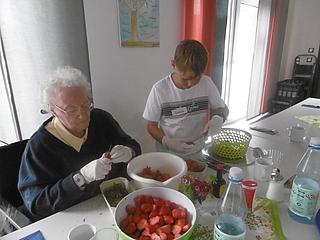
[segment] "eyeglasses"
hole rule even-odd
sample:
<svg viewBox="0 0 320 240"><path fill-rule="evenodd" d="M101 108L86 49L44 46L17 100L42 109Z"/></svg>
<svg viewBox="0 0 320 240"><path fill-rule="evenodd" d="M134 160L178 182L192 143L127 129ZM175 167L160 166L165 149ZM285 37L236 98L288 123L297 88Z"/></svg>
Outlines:
<svg viewBox="0 0 320 240"><path fill-rule="evenodd" d="M88 102L84 104L81 106L75 107L71 107L67 109L64 109L58 106L59 105L54 105L54 107L58 109L65 114L72 117L77 115L80 114L82 109L86 111L91 110L92 110L94 106L93 103L88 101Z"/></svg>

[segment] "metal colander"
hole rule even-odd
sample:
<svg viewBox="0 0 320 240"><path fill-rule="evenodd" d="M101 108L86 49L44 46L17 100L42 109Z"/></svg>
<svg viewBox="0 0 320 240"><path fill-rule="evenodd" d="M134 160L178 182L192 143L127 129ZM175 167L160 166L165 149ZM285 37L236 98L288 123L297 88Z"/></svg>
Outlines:
<svg viewBox="0 0 320 240"><path fill-rule="evenodd" d="M245 157L251 138L251 134L243 130L232 128L223 128L220 133L217 134L212 137L213 138L213 142L212 147L213 153L219 156L230 159L237 159Z"/></svg>

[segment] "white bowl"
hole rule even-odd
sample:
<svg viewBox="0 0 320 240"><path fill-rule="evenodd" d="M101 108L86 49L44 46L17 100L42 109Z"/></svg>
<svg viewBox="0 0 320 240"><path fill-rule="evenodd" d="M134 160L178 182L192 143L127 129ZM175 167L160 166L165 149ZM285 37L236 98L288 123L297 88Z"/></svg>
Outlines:
<svg viewBox="0 0 320 240"><path fill-rule="evenodd" d="M133 159L128 163L127 170L128 174L134 181L136 188L154 187L156 186L167 187L175 189L178 189L181 177L187 173L187 166L185 162L182 158L170 153L160 152L149 152L151 153L146 153L138 156ZM152 179L142 177L138 175L143 169L148 166L153 170L159 170L160 172L170 174L168 175L173 176L167 180L163 182Z"/></svg>
<svg viewBox="0 0 320 240"><path fill-rule="evenodd" d="M134 205L134 197L142 195L150 195L154 197L159 197L165 200L168 200L172 202L181 206L187 210L187 221L192 225L187 232L186 232L178 238L175 239L180 240L185 240L189 239L192 234L193 228L195 224L196 218L196 210L191 200L183 194L175 190L167 188L161 187L152 187L150 188L146 188L134 191L121 200L117 206L115 212L114 217L116 225L117 230L119 235L118 239L123 240L134 240L127 235L120 229L119 225L120 221L124 219L128 215L126 211L126 206L129 204Z"/></svg>

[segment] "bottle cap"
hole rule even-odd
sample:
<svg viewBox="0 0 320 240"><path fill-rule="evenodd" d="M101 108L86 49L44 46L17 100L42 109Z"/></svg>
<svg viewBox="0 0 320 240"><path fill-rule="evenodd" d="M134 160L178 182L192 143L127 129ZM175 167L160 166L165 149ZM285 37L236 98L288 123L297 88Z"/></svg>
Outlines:
<svg viewBox="0 0 320 240"><path fill-rule="evenodd" d="M280 172L280 169L276 168L274 170L273 168L271 175L271 179L274 181L278 181L276 182L281 181L283 180L283 177Z"/></svg>
<svg viewBox="0 0 320 240"><path fill-rule="evenodd" d="M240 181L243 179L243 172L241 168L237 167L231 167L229 171L229 179L233 180Z"/></svg>
<svg viewBox="0 0 320 240"><path fill-rule="evenodd" d="M216 169L218 170L222 170L224 168L224 164L223 163L220 163L216 164Z"/></svg>

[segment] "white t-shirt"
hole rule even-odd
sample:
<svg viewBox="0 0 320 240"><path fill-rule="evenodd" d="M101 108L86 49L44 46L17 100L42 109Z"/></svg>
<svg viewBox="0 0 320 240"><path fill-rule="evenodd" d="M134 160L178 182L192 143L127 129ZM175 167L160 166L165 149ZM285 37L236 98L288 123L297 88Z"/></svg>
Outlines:
<svg viewBox="0 0 320 240"><path fill-rule="evenodd" d="M169 75L154 84L148 98L143 115L143 118L149 121L158 122L165 135L174 138L192 139L200 135L203 131L205 126L210 119L212 109L215 109L225 107L225 103L221 98L217 89L210 77L204 75L197 84L187 89L181 89L176 87L170 75Z"/></svg>

